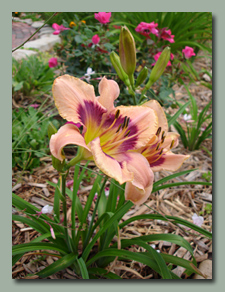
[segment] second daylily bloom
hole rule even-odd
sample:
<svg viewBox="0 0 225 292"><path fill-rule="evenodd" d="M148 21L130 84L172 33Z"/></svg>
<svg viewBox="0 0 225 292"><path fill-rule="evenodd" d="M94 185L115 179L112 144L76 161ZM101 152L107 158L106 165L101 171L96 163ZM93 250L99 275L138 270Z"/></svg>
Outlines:
<svg viewBox="0 0 225 292"><path fill-rule="evenodd" d="M152 170L155 171L166 170L171 171L175 171L180 168L184 161L190 157L189 155L174 154L171 150L177 146L179 142L178 140L179 134L172 132L168 132L168 125L166 116L162 108L158 102L154 100L151 100L142 105L154 110L157 114L158 118L158 129L154 138L151 139L146 146L138 150L142 153L142 154L148 161Z"/></svg>
<svg viewBox="0 0 225 292"><path fill-rule="evenodd" d="M158 102L154 100L152 100L143 104L143 106L153 109L156 113L158 117L158 128L155 134L147 144L147 145L137 150L138 153L141 153L148 162L152 171L155 172L163 170L171 171L175 171L180 168L184 161L189 158L189 155L181 155L172 153L172 149L178 145L178 140L179 134L171 132L168 132L168 125L166 116L162 108ZM140 192L138 192L137 188L129 182L127 182L125 190L125 194L126 198L132 201L136 200L138 197L138 204L139 204L144 202L144 198L140 196ZM151 188L150 184L148 188Z"/></svg>
<svg viewBox="0 0 225 292"><path fill-rule="evenodd" d="M141 153L135 151L144 146L155 137L155 134L158 128L158 118L154 109L146 106L124 106L114 107L114 101L119 95L119 86L115 81L104 78L99 82L99 90L100 96L96 97L94 91L94 87L79 79L68 75L57 77L53 85L53 96L60 115L65 119L71 123L66 124L59 129L57 133L51 136L50 145L50 150L53 156L61 161L65 158L62 153L62 149L69 144L80 146L79 155L79 160L93 160L99 169L107 175L115 179L121 184L128 182L134 187L135 193L130 196L128 187L125 194L126 198L137 204L144 202L151 193L153 182L153 173L147 160ZM78 123L83 126L82 134L75 124Z"/></svg>

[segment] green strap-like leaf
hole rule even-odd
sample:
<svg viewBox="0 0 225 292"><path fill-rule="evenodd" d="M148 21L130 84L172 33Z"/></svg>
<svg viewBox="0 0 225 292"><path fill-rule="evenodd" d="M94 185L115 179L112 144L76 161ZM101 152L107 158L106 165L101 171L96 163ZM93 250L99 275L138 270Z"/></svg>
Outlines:
<svg viewBox="0 0 225 292"><path fill-rule="evenodd" d="M94 237L92 240L85 249L82 256L84 260L85 262L92 248L97 240L113 223L115 221L119 219L131 208L133 204L131 201L127 201L122 207L118 209L114 215L110 218L98 232Z"/></svg>
<svg viewBox="0 0 225 292"><path fill-rule="evenodd" d="M58 272L72 265L77 258L77 255L76 255L72 253L70 254L68 254L56 261L41 271L36 274L37 275L41 277L41 278L45 278Z"/></svg>
<svg viewBox="0 0 225 292"><path fill-rule="evenodd" d="M190 103L190 101L188 101L188 102L184 104L184 105L180 107L178 111L171 117L170 118L168 121L168 126L172 125L177 119L180 115Z"/></svg>
<svg viewBox="0 0 225 292"><path fill-rule="evenodd" d="M16 245L12 247L12 255L15 255L32 251L38 250L42 250L44 249L58 251L63 254L65 254L66 250L63 249L58 247L57 245L49 243L26 243L22 244Z"/></svg>
<svg viewBox="0 0 225 292"><path fill-rule="evenodd" d="M192 223L190 223L190 222L180 218L172 216L163 216L159 214L142 214L144 215L140 215L132 217L120 224L119 227L121 229L130 223L137 220L144 220L148 219L153 220L159 220L168 221L172 220L173 223L175 223L183 225L188 227L206 236L211 239L212 237L212 233Z"/></svg>
<svg viewBox="0 0 225 292"><path fill-rule="evenodd" d="M89 274L86 266L84 261L82 257L78 259L77 262L78 262L81 273L83 279L89 279Z"/></svg>
<svg viewBox="0 0 225 292"><path fill-rule="evenodd" d="M192 169L190 170L183 171L181 172L175 173L166 177L163 177L165 178L159 180L153 184L153 187L155 187L174 178L178 177L191 172L197 169Z"/></svg>
<svg viewBox="0 0 225 292"><path fill-rule="evenodd" d="M159 190L172 187L176 186L185 185L205 185L212 186L212 183L208 182L200 182L188 181L186 182L179 182L175 183L167 184L160 186L157 188L153 188L152 193L155 192L159 191Z"/></svg>
<svg viewBox="0 0 225 292"><path fill-rule="evenodd" d="M111 279L122 279L121 277L111 272L109 272L106 270L102 268L89 268L88 270L89 274L98 275L100 275L106 278Z"/></svg>
<svg viewBox="0 0 225 292"><path fill-rule="evenodd" d="M160 269L155 261L156 260L152 260L144 254L129 251L125 250L120 250L111 248L103 251L101 251L98 253L86 263L87 267L102 257L111 257L109 256L115 257L119 257L119 260L130 260L145 264L146 265L150 267L155 271L160 274L161 273ZM179 277L175 275L170 272L172 276L172 278L178 278L179 280Z"/></svg>
<svg viewBox="0 0 225 292"><path fill-rule="evenodd" d="M20 253L22 254L18 254L12 257L12 266L14 266L20 259L24 254L25 253Z"/></svg>

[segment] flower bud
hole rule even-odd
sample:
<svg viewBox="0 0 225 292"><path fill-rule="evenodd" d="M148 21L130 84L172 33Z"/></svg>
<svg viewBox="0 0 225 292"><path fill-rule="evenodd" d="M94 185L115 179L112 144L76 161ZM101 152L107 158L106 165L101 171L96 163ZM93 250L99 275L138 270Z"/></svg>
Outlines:
<svg viewBox="0 0 225 292"><path fill-rule="evenodd" d="M136 81L135 87L137 87L144 82L144 80L147 78L148 72L147 66L146 68L145 66L139 74Z"/></svg>
<svg viewBox="0 0 225 292"><path fill-rule="evenodd" d="M121 64L119 56L113 51L110 54L110 59L113 66L119 78L128 86L129 86L129 80L128 76L124 71Z"/></svg>
<svg viewBox="0 0 225 292"><path fill-rule="evenodd" d="M134 73L136 66L136 50L135 43L134 39L132 35L126 26L123 26L121 29L120 37L119 42L119 53L121 64L125 72L130 76Z"/></svg>
<svg viewBox="0 0 225 292"><path fill-rule="evenodd" d="M156 63L151 72L149 80L146 86L147 86L149 89L151 85L158 80L163 73L167 65L170 58L170 48L168 47L166 47L161 54L158 59Z"/></svg>

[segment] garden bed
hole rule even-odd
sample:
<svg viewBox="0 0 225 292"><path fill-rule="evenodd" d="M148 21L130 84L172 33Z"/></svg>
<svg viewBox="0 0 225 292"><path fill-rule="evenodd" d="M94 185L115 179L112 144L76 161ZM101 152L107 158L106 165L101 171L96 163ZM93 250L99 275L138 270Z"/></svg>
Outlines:
<svg viewBox="0 0 225 292"><path fill-rule="evenodd" d="M160 214L168 220L136 220L130 223L120 230L119 237L114 237L112 243L118 243L123 239L132 239L138 236L154 234L174 234L179 235L190 243L199 269L201 263L212 259L212 241L203 235L171 221L166 216L175 216L193 223L192 215L195 213L204 217L204 222L201 227L207 231L212 233L212 186L197 184L188 184L162 189L153 193L143 205L132 207L123 217L121 222L135 216L146 214ZM48 182L58 183L59 177L57 170L53 168L51 157L47 155L40 158L41 164L31 171L21 170L16 165L13 169L12 182L12 191L21 198L29 202L40 209L47 204L53 206L55 189ZM212 139L206 139L201 145L200 150L188 151L181 142L172 152L191 156L184 163L178 172L196 169L188 174L171 179L170 183L197 181L201 182L212 182ZM12 279L39 279L38 275L30 275L36 273L58 260L58 256L48 256L42 251L26 253L12 268ZM158 279L162 277L144 264L133 261L122 261L117 258L107 268L108 272L114 273L124 279ZM201 84L203 78L201 74L201 79L189 85L189 91L195 99L199 114L212 98L212 90ZM14 221L12 225L12 244L16 245L30 242L39 235L34 229L20 222ZM184 248L170 242L156 240L150 244L158 253L172 255L188 260L192 258L191 254ZM82 205L85 206L89 194L99 170L91 161L85 173L85 178L80 185L78 195ZM13 108L22 108L26 109L28 105L33 104L33 96L23 96L18 94L13 96ZM69 267L64 270L47 277L51 279L81 279ZM173 87L176 101L183 103L190 99L184 86L176 84ZM209 72L213 68L208 58L197 58L193 64L196 71L204 69ZM185 275L185 268L174 265L170 265L171 270L182 279L193 278L195 274ZM48 98L46 108L51 112L55 111L52 95L47 95L42 98ZM168 171L155 172L155 182L173 173ZM71 226L71 199L67 196L68 207L67 212L68 225ZM133 245L128 251L141 252L145 251L143 247ZM165 112L171 116L176 113L177 109L168 107ZM73 180L74 167L71 167L66 182ZM23 212L13 209L13 214L24 216ZM186 124L179 116L179 121L185 130ZM93 201L89 214L90 218L95 205ZM73 158L73 153L69 151L67 156L69 159ZM176 128L171 124L170 131L176 132ZM106 187L110 186L110 179L106 182ZM93 255L97 247L97 243L93 248ZM190 80L186 79L184 83L188 84ZM85 166L85 163L81 163L81 168ZM60 116L55 116L61 122ZM198 55L204 56L204 52Z"/></svg>

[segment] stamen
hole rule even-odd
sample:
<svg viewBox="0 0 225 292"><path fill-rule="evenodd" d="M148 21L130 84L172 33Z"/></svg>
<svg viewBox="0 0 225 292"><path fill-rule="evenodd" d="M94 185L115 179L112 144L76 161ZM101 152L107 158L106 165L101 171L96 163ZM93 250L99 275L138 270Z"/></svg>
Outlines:
<svg viewBox="0 0 225 292"><path fill-rule="evenodd" d="M170 149L172 149L174 145L175 141L173 139L170 146Z"/></svg>
<svg viewBox="0 0 225 292"><path fill-rule="evenodd" d="M115 119L119 119L118 118L120 114L120 110L118 109L115 114Z"/></svg>
<svg viewBox="0 0 225 292"><path fill-rule="evenodd" d="M120 124L116 132L117 133L118 133L122 126L122 124Z"/></svg>
<svg viewBox="0 0 225 292"><path fill-rule="evenodd" d="M125 135L124 137L127 137L130 133L130 129Z"/></svg>
<svg viewBox="0 0 225 292"><path fill-rule="evenodd" d="M129 116L128 119L126 121L125 128L127 128L129 124L130 118Z"/></svg>
<svg viewBox="0 0 225 292"><path fill-rule="evenodd" d="M163 139L165 134L165 130L164 132L163 130L161 139Z"/></svg>
<svg viewBox="0 0 225 292"><path fill-rule="evenodd" d="M163 136L161 140L161 144L163 144L166 136Z"/></svg>
<svg viewBox="0 0 225 292"><path fill-rule="evenodd" d="M159 135L161 131L161 127L160 126L157 130L156 135L158 136Z"/></svg>
<svg viewBox="0 0 225 292"><path fill-rule="evenodd" d="M127 118L127 116L125 116L124 121L122 127L124 129L126 124Z"/></svg>
<svg viewBox="0 0 225 292"><path fill-rule="evenodd" d="M156 152L159 148L160 144L159 142L156 148Z"/></svg>

